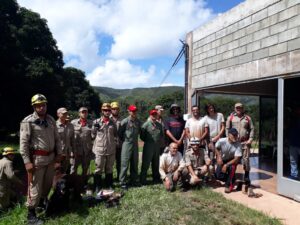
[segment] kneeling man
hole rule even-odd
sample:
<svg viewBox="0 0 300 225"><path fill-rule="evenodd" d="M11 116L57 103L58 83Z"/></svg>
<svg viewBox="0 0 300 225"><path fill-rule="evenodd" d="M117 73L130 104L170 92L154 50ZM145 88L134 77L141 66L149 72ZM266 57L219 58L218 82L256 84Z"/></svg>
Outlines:
<svg viewBox="0 0 300 225"><path fill-rule="evenodd" d="M159 172L162 180L167 191L175 191L177 182L180 187L182 185L181 178L181 173L185 167L185 164L181 154L178 150L178 144L171 142L169 146L167 151L166 151L161 155L160 160Z"/></svg>
<svg viewBox="0 0 300 225"><path fill-rule="evenodd" d="M217 151L216 152L217 162L216 177L217 179L225 182L225 193L229 193L233 190L235 179L235 175L236 167L242 156L241 143L237 141L238 139L238 132L235 128L231 128L228 133L228 137L226 138L222 138L216 143L216 147Z"/></svg>
<svg viewBox="0 0 300 225"><path fill-rule="evenodd" d="M184 160L185 160L186 168L183 173L187 176L187 179L190 185L194 186L199 184L201 180L204 176L208 177L213 174L213 167L211 163L211 161L207 153L203 147L200 147L200 139L196 137L192 137L189 141L190 146L191 146L186 152Z"/></svg>

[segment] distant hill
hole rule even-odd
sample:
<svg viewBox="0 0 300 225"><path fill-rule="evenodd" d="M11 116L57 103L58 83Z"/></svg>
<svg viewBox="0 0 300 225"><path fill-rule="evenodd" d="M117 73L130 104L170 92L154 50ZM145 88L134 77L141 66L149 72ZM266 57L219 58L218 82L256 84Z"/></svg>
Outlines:
<svg viewBox="0 0 300 225"><path fill-rule="evenodd" d="M143 88L123 89L117 89L106 87L98 87L94 86L94 88L99 94L101 101L117 99L125 99L130 97L130 98L147 100L148 99L155 99L163 95L168 94L172 94L173 92L180 91L184 91L184 87L176 86L159 87Z"/></svg>

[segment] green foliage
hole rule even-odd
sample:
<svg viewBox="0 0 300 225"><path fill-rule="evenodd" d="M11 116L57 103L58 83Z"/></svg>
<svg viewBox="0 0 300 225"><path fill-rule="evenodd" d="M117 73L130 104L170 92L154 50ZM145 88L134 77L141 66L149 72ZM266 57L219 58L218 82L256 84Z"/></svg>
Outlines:
<svg viewBox="0 0 300 225"><path fill-rule="evenodd" d="M126 117L128 115L127 111L127 107L131 104L135 104L138 109L138 115L140 120L144 121L148 118L149 112L152 109L157 105L162 105L166 110L172 105L170 104L176 103L180 105L183 110L184 94L184 87L171 86L173 87L161 87L145 88L123 89L117 89L102 87L94 87L101 97L104 102L110 102L115 101L119 102L120 108L120 114L122 118Z"/></svg>
<svg viewBox="0 0 300 225"><path fill-rule="evenodd" d="M68 68L64 69L63 54L58 48L45 19L42 19L39 14L18 6L17 2L13 0L2 0L0 6L0 69L1 73L0 80L0 100L2 107L0 107L0 117L3 118L0 123L0 136L3 137L10 132L16 132L19 128L19 124L22 119L33 111L30 102L31 97L37 93L42 93L48 98L48 113L54 116L58 107L66 106L71 110L77 110L80 106L85 105L93 112L98 113L100 102L98 95L85 79L85 76L83 72L74 68Z"/></svg>

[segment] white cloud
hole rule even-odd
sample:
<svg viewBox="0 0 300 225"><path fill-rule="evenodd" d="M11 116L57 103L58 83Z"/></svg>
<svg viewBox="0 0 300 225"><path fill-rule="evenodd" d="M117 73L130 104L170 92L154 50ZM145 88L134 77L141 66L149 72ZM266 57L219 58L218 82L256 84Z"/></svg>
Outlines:
<svg viewBox="0 0 300 225"><path fill-rule="evenodd" d="M185 34L206 21L212 17L212 11L206 8L203 0L162 0L115 0L110 2L103 7L102 14L102 18L108 18L101 26L105 32L113 36L115 42L112 46L110 57L120 58L141 59L154 57L158 56L175 55L181 46L178 39L185 39Z"/></svg>
<svg viewBox="0 0 300 225"><path fill-rule="evenodd" d="M87 78L93 86L103 86L117 88L129 88L147 86L155 74L155 66L150 66L147 70L143 70L141 67L132 65L126 60L108 60L104 62L104 66L99 66L92 71L92 73L87 76Z"/></svg>
<svg viewBox="0 0 300 225"><path fill-rule="evenodd" d="M73 66L83 70L90 75L86 78L90 80L92 85L111 86L116 86L126 88L140 86L153 86L149 77L151 77L161 67L158 64L154 67L146 68L128 63L130 59L149 59L157 57L171 56L175 57L178 53L181 47L179 39L185 39L185 34L201 24L209 20L213 15L210 9L205 8L204 0L85 0L18 0L19 4L36 12L40 13L41 17L47 19L49 27L54 37L57 41L59 49L63 52L66 66ZM108 45L109 50L107 55L103 57L103 52L107 52L107 43L101 43L99 38L102 34L111 37L114 42ZM114 76L110 76L108 72L114 72Z"/></svg>
<svg viewBox="0 0 300 225"><path fill-rule="evenodd" d="M67 61L67 66L74 66L86 71L90 70L100 63L102 60L98 54L98 50L100 47L100 42L97 38L97 34L101 31L99 22L99 8L95 7L95 3L82 0L63 0L65 1L57 0L19 0L19 5L39 13L42 18L46 18L48 22L48 25L53 35L57 42L59 49L63 51L64 59L73 58L69 61ZM73 59L74 55L77 59Z"/></svg>

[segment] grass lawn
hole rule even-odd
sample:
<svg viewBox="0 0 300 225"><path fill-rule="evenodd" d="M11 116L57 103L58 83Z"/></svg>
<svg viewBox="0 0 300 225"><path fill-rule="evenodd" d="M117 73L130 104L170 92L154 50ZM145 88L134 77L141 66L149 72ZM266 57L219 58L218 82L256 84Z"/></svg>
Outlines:
<svg viewBox="0 0 300 225"><path fill-rule="evenodd" d="M54 225L61 224L120 224L124 225L143 224L152 224L156 225L161 224L184 224L195 225L203 224L207 225L214 224L234 224L238 225L251 224L256 225L260 224L264 225L269 224L281 224L278 220L269 217L257 211L250 209L230 200L226 200L221 194L213 192L210 188L203 188L199 190L194 190L184 193L177 191L173 193L169 193L164 190L162 185L151 185L143 187L129 189L121 200L121 205L117 208L111 208L107 209L102 203L92 208L88 208L85 204L79 205L71 205L72 212L64 214L59 217L47 220L45 224ZM18 205L12 210L0 216L0 224L19 225L26 224L26 210L24 206Z"/></svg>
<svg viewBox="0 0 300 225"><path fill-rule="evenodd" d="M203 188L199 190L191 190L184 193L177 191L173 193L169 193L165 191L162 184L158 185L152 185L136 188L129 189L121 200L120 207L106 209L103 203L89 209L86 204L79 205L75 204L71 204L71 212L62 215L56 218L47 219L45 224L49 225L86 224L92 225L97 224L114 225L116 224L129 225L139 224L137 225L151 224L155 225L178 224L182 225L186 224L191 225L197 225L201 224L210 225L216 224L241 225L247 224L252 225L281 224L279 220L267 216L257 211L253 210L235 202L225 199L221 194L214 192L209 188ZM27 212L24 203L7 212L0 214L0 224L11 225L19 225L26 224L26 218ZM94 165L92 162L91 168L93 171Z"/></svg>

